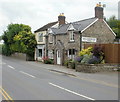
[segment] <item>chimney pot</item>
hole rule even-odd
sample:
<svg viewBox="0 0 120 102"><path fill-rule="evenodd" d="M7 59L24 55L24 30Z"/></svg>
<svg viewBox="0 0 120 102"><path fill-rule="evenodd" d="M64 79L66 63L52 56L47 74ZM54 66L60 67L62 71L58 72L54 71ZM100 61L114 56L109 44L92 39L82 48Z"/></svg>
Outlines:
<svg viewBox="0 0 120 102"><path fill-rule="evenodd" d="M103 12L103 8L101 4L102 3L100 3L96 5L95 10L95 17L101 19L103 19L103 14L104 16Z"/></svg>
<svg viewBox="0 0 120 102"><path fill-rule="evenodd" d="M65 24L65 20L66 16L65 18L64 13L60 13L60 16L59 14L58 19L59 25L64 24Z"/></svg>

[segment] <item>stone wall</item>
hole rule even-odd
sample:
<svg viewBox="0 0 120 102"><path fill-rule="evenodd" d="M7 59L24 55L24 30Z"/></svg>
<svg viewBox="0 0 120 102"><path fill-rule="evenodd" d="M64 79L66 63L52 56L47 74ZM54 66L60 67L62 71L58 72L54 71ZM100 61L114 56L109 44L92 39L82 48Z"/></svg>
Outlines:
<svg viewBox="0 0 120 102"><path fill-rule="evenodd" d="M10 56L12 57L20 59L25 60L26 60L27 57L26 54L22 53L15 53Z"/></svg>
<svg viewBox="0 0 120 102"><path fill-rule="evenodd" d="M90 37L97 38L97 42L94 43L100 43L98 44L103 43L113 43L113 41L115 38L115 36L106 24L102 19L100 19L84 31L82 32L82 36L85 37ZM77 56L80 50L80 34L78 32L74 32L74 37L75 41L74 42L70 42L69 38L69 34L68 32L65 34L59 34L54 36L56 36L55 41L52 42L57 42L59 39L63 44L64 48L64 52L65 51L63 55L64 55L64 60L67 60L68 58L67 51L70 49L75 49L76 51L76 56ZM52 50L56 48L55 47L54 44L50 44L49 42L48 46L48 50ZM84 43L88 43L89 42L82 42L83 45L81 46L84 47ZM89 43L90 45L91 43L91 42Z"/></svg>
<svg viewBox="0 0 120 102"><path fill-rule="evenodd" d="M113 43L113 42L115 38L115 36L106 24L103 20L99 19L97 22L92 25L82 33L82 36L85 37L90 37L97 38L97 42L96 43L102 44L102 43L106 44L104 43Z"/></svg>
<svg viewBox="0 0 120 102"><path fill-rule="evenodd" d="M120 68L119 65L103 64L77 64L76 68L75 69L76 71L81 72L90 73L101 72L105 72L105 71L109 72L116 71Z"/></svg>

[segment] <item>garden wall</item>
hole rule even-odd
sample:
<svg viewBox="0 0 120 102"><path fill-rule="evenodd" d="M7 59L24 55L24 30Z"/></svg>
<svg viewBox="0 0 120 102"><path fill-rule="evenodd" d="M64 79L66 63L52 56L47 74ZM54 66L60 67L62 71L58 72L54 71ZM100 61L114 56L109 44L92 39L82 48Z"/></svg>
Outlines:
<svg viewBox="0 0 120 102"><path fill-rule="evenodd" d="M11 55L12 57L24 60L26 60L26 54L22 53L15 53Z"/></svg>
<svg viewBox="0 0 120 102"><path fill-rule="evenodd" d="M101 46L105 55L105 62L108 63L115 63L120 64L120 44L84 44L84 47L85 49L91 46L94 47L96 45L97 45Z"/></svg>
<svg viewBox="0 0 120 102"><path fill-rule="evenodd" d="M102 72L106 72L104 71L108 72L117 71L119 68L120 70L120 66L116 65L108 64L77 64L76 68L75 69L76 71L81 72L89 73Z"/></svg>

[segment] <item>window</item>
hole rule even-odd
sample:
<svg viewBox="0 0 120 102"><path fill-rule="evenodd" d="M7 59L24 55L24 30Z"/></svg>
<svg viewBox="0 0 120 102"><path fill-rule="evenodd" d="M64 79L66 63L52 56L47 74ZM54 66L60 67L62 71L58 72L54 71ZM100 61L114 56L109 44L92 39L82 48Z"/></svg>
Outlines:
<svg viewBox="0 0 120 102"><path fill-rule="evenodd" d="M48 51L48 55L50 59L53 59L53 50L49 50L51 51Z"/></svg>
<svg viewBox="0 0 120 102"><path fill-rule="evenodd" d="M69 55L75 55L75 49L69 49Z"/></svg>
<svg viewBox="0 0 120 102"><path fill-rule="evenodd" d="M53 43L53 35L51 33L49 36L49 43Z"/></svg>
<svg viewBox="0 0 120 102"><path fill-rule="evenodd" d="M43 42L43 33L39 33L38 36L39 36L38 39L39 42Z"/></svg>
<svg viewBox="0 0 120 102"><path fill-rule="evenodd" d="M69 59L74 59L75 57L75 49L69 49L68 51L68 55Z"/></svg>
<svg viewBox="0 0 120 102"><path fill-rule="evenodd" d="M74 41L74 35L73 31L69 31L69 37L70 41Z"/></svg>

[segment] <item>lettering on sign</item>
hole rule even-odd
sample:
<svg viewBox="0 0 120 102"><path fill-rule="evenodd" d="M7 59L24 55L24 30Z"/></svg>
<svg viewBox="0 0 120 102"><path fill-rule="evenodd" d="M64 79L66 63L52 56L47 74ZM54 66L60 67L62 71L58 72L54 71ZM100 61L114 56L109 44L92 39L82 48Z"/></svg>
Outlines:
<svg viewBox="0 0 120 102"><path fill-rule="evenodd" d="M87 37L82 37L82 41L85 42L97 42L97 38Z"/></svg>

